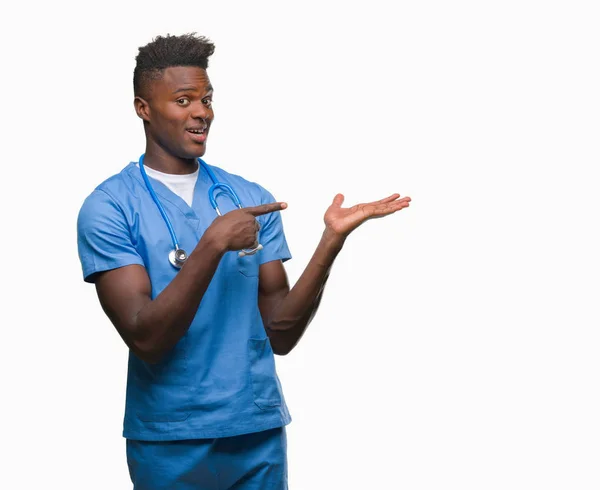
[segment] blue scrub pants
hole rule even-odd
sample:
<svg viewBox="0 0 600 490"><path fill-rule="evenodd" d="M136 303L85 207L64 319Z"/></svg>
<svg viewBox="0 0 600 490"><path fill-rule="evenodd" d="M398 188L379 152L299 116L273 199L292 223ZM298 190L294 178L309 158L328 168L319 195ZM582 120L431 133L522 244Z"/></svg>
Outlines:
<svg viewBox="0 0 600 490"><path fill-rule="evenodd" d="M220 439L201 439L159 442L130 440L126 440L127 456L130 476L136 490L287 490L287 443L285 427L265 431Z"/></svg>

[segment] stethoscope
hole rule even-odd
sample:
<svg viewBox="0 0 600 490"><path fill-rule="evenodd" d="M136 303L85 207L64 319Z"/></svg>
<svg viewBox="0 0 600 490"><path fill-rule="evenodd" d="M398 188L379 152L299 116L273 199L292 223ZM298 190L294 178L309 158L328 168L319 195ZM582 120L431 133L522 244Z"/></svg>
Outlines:
<svg viewBox="0 0 600 490"><path fill-rule="evenodd" d="M174 249L168 254L169 262L175 267L180 269L187 260L189 256L179 245L175 232L169 219L152 186L144 168L144 154L139 157L139 166L143 179L152 198L158 208L169 231ZM239 198L235 191L230 185L219 182L213 172L202 159L197 158L199 164L208 174L213 184L208 191L209 199L218 216L222 216L214 196L215 189L224 189L237 207L240 209L243 207ZM263 248L259 243L255 248L249 249L244 249L238 252L239 256L253 255ZM260 230L260 225L257 220L258 230Z"/></svg>

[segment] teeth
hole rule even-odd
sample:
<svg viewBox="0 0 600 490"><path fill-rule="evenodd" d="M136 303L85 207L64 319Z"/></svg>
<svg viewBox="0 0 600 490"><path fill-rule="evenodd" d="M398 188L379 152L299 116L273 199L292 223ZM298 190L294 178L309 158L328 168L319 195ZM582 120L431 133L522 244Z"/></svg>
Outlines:
<svg viewBox="0 0 600 490"><path fill-rule="evenodd" d="M187 130L190 132L197 134L201 134L205 131L203 130Z"/></svg>

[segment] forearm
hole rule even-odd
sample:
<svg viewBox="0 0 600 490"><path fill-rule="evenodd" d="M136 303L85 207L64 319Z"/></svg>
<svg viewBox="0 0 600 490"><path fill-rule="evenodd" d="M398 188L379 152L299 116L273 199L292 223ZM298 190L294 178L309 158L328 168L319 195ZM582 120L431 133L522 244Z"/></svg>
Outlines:
<svg viewBox="0 0 600 490"><path fill-rule="evenodd" d="M274 351L279 354L286 354L290 352L300 339L316 313L322 298L323 292L334 261L343 247L344 239L326 229L312 257L304 271L294 286L287 294L274 308L267 322L266 327Z"/></svg>
<svg viewBox="0 0 600 490"><path fill-rule="evenodd" d="M217 245L211 237L205 234L189 257L185 264L165 289L153 300L148 302L140 309L135 318L135 329L140 340L140 346L148 358L156 362L185 335L195 316L201 301L212 279L220 261L225 251Z"/></svg>

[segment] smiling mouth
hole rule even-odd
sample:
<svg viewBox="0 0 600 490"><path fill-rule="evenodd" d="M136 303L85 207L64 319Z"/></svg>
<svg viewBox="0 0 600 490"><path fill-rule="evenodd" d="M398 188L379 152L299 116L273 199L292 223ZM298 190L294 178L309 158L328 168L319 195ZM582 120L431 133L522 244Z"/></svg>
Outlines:
<svg viewBox="0 0 600 490"><path fill-rule="evenodd" d="M208 126L200 128L189 128L185 130L190 134L191 140L197 144L205 144L207 137L208 130Z"/></svg>

